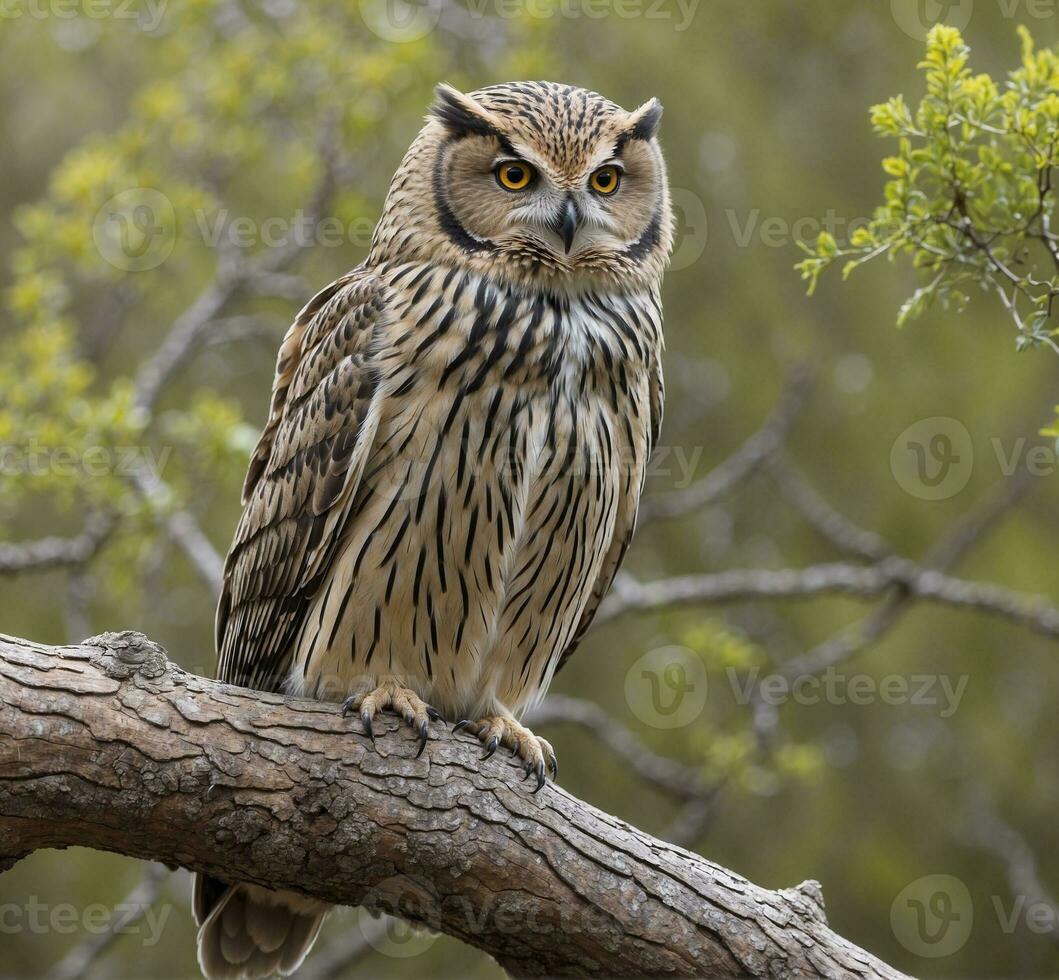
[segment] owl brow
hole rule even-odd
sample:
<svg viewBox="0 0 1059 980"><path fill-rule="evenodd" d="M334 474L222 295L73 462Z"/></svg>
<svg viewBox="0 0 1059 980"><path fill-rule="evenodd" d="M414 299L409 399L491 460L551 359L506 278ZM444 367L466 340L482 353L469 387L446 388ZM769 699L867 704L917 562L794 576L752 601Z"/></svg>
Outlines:
<svg viewBox="0 0 1059 980"><path fill-rule="evenodd" d="M435 106L432 110L435 117L445 124L449 131L449 143L470 136L496 139L500 145L501 149L514 155L515 151L508 137L504 134L490 121L468 111L462 106L447 101Z"/></svg>
<svg viewBox="0 0 1059 980"><path fill-rule="evenodd" d="M551 176L547 168L543 163L527 153L520 153L517 149L513 148L511 153L505 151L497 154L493 157L490 167L495 168L503 164L508 163L527 164L538 172Z"/></svg>

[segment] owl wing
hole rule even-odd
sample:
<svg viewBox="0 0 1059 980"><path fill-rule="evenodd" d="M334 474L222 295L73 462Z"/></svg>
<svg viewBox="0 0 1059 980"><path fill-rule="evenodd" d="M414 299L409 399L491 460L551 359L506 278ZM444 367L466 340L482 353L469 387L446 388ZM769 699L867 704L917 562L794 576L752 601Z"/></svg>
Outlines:
<svg viewBox="0 0 1059 980"><path fill-rule="evenodd" d="M295 644L314 593L330 567L351 516L354 498L377 428L376 392L379 374L371 362L372 338L389 317L386 296L378 279L360 267L316 294L298 315L280 346L269 417L252 457L243 490L244 509L226 560L216 622L219 679L263 690L280 690L292 663Z"/></svg>
<svg viewBox="0 0 1059 980"><path fill-rule="evenodd" d="M589 629L601 603L609 590L626 554L634 533L642 482L633 481L630 469L626 475L626 483L621 490L612 538L593 589L573 636L561 655L555 671L560 670L575 650ZM656 356L650 366L649 373L646 437L646 445L642 447L645 473L647 463L660 435L664 403L664 384L660 357Z"/></svg>

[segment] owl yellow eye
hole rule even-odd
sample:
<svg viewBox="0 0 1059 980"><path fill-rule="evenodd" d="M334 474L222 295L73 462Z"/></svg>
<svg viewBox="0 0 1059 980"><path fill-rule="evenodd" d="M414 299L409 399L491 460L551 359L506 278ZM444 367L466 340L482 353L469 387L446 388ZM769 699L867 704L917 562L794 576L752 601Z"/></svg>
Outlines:
<svg viewBox="0 0 1059 980"><path fill-rule="evenodd" d="M526 189L532 181L535 174L534 169L528 164L521 161L507 161L498 165L495 172L497 182L505 189L511 191L520 191Z"/></svg>
<svg viewBox="0 0 1059 980"><path fill-rule="evenodd" d="M600 168L593 173L590 178L590 186L593 191L604 196L612 194L617 190L621 179L621 172L617 166L609 165Z"/></svg>

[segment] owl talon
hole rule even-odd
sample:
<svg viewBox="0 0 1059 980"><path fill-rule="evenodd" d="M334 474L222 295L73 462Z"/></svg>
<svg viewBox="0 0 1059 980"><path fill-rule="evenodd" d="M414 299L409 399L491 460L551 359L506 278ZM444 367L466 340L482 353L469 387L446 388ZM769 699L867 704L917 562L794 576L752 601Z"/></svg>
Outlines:
<svg viewBox="0 0 1059 980"><path fill-rule="evenodd" d="M426 710L429 720L434 721L442 720L442 714L435 708L428 705Z"/></svg>
<svg viewBox="0 0 1059 980"><path fill-rule="evenodd" d="M453 734L466 730L475 736L485 749L480 761L488 759L502 746L509 749L511 758L518 758L523 773L522 781L536 775L536 787L532 792L537 793L547 780L546 774L550 770L557 775L558 765L554 750L547 741L535 735L508 714L487 716L477 721L462 719L453 728Z"/></svg>
<svg viewBox="0 0 1059 980"><path fill-rule="evenodd" d="M384 680L373 690L359 692L348 697L342 704L343 717L353 710L359 711L363 731L375 745L376 740L373 725L373 719L379 711L388 709L397 715L416 732L418 739L418 750L415 757L419 758L422 754L429 736L430 721L440 717L439 713L428 705L411 690L400 685L394 678Z"/></svg>

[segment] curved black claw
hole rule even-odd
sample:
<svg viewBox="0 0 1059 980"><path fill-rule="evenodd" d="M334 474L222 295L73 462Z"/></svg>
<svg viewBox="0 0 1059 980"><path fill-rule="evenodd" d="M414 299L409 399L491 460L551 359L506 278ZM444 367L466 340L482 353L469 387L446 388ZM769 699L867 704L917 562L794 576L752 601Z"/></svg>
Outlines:
<svg viewBox="0 0 1059 980"><path fill-rule="evenodd" d="M550 766L553 778L557 779L559 770L557 758L553 752L549 758Z"/></svg>
<svg viewBox="0 0 1059 980"><path fill-rule="evenodd" d="M352 710L354 710L355 703L357 699L355 696L350 696L342 702L341 708L343 716L346 716Z"/></svg>
<svg viewBox="0 0 1059 980"><path fill-rule="evenodd" d="M428 716L431 721L437 721L442 720L442 715L437 709L431 706L427 706L426 711Z"/></svg>
<svg viewBox="0 0 1059 980"><path fill-rule="evenodd" d="M474 723L467 718L456 723L453 728L453 735L457 734L461 731L468 728Z"/></svg>
<svg viewBox="0 0 1059 980"><path fill-rule="evenodd" d="M536 766L536 772L537 782L532 794L535 794L543 788L546 782L545 767L543 760Z"/></svg>
<svg viewBox="0 0 1059 980"><path fill-rule="evenodd" d="M374 745L375 743L375 736L372 724L372 714L364 709L361 713L361 719L364 730Z"/></svg>
<svg viewBox="0 0 1059 980"><path fill-rule="evenodd" d="M494 735L486 745L485 753L481 757L483 761L491 757L496 751L500 743L500 739L499 736Z"/></svg>
<svg viewBox="0 0 1059 980"><path fill-rule="evenodd" d="M425 748L429 736L428 722L424 720L419 729L419 747L415 757L418 759L422 754Z"/></svg>

